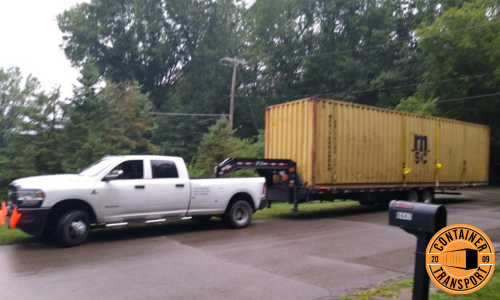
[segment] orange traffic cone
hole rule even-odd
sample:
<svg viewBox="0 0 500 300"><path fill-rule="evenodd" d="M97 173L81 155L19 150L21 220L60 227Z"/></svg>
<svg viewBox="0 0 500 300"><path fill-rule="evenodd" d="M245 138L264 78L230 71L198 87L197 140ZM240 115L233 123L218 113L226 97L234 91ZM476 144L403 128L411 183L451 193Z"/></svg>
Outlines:
<svg viewBox="0 0 500 300"><path fill-rule="evenodd" d="M6 221L7 208L6 207L5 202L3 202L1 203L0 216L0 226L4 226Z"/></svg>
<svg viewBox="0 0 500 300"><path fill-rule="evenodd" d="M23 214L18 213L17 208L18 207L15 207L10 217L10 222L9 227L10 229L14 229L16 226L18 222L22 215Z"/></svg>

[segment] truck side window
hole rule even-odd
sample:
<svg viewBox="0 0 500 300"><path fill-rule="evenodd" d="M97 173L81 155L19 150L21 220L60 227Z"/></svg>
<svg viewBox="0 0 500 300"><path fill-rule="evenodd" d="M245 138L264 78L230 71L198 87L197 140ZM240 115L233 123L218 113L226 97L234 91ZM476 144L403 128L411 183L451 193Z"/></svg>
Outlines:
<svg viewBox="0 0 500 300"><path fill-rule="evenodd" d="M171 161L157 160L153 160L151 161L152 173L153 179L166 178L178 178L178 172L175 163Z"/></svg>
<svg viewBox="0 0 500 300"><path fill-rule="evenodd" d="M120 170L124 172L118 177L118 181L119 180L144 179L143 164L143 160L133 160L129 161L126 161L120 164L113 169L114 170Z"/></svg>

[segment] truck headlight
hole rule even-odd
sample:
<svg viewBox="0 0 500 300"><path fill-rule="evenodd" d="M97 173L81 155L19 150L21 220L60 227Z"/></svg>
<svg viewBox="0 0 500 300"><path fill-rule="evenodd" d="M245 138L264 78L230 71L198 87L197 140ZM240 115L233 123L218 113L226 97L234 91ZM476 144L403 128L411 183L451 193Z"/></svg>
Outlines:
<svg viewBox="0 0 500 300"><path fill-rule="evenodd" d="M22 189L17 191L17 199L19 203L19 206L24 207L30 207L41 206L42 203L45 198L45 194L40 190L22 190Z"/></svg>

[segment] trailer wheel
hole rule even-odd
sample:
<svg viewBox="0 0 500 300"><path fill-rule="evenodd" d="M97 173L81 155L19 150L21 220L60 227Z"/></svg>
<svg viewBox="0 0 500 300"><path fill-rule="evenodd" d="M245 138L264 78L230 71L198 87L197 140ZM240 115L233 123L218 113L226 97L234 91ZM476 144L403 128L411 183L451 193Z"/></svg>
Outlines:
<svg viewBox="0 0 500 300"><path fill-rule="evenodd" d="M434 199L434 193L432 190L426 189L428 190L421 191L419 195L419 201L423 203L429 204L433 203Z"/></svg>
<svg viewBox="0 0 500 300"><path fill-rule="evenodd" d="M252 207L247 201L243 200L235 201L222 217L223 222L229 227L236 229L247 227L250 222L252 217L253 211Z"/></svg>
<svg viewBox="0 0 500 300"><path fill-rule="evenodd" d="M407 192L406 196L406 200L412 202L419 202L419 196L417 192L413 190L411 190Z"/></svg>

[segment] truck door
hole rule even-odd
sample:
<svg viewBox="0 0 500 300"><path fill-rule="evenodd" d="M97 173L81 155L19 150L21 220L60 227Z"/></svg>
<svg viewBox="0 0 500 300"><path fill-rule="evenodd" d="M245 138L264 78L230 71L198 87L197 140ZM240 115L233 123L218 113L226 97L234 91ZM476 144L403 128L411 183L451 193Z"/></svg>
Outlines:
<svg viewBox="0 0 500 300"><path fill-rule="evenodd" d="M108 222L116 222L127 221L137 219L144 219L147 213L147 207L148 195L144 178L144 160L127 160L117 165L111 172L118 170L123 173L117 179L101 183L102 185L98 192L100 197L101 215Z"/></svg>
<svg viewBox="0 0 500 300"><path fill-rule="evenodd" d="M188 178L179 178L179 174L175 162L169 160L153 159L150 160L151 172L151 179L147 180L148 191L149 195L149 209L148 218L150 219L183 217L187 212L189 201L189 195L190 187Z"/></svg>

